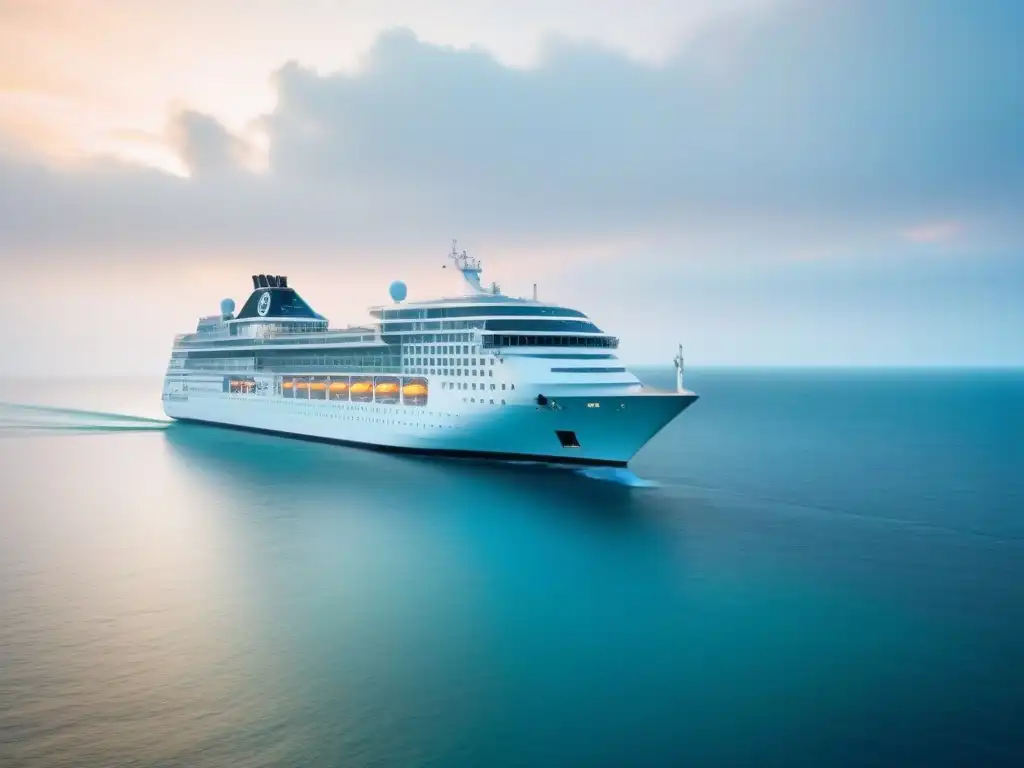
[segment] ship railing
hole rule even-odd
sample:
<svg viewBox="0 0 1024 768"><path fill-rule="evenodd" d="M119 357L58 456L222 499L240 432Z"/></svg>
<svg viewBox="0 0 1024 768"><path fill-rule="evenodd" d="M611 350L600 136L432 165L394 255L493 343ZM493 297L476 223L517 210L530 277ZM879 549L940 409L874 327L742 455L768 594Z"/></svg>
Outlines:
<svg viewBox="0 0 1024 768"><path fill-rule="evenodd" d="M330 375L342 372L346 374L389 374L398 375L403 373L402 365L356 365L343 363L321 364L264 364L256 365L252 363L226 362L221 366L215 361L205 361L201 367L186 366L184 370L193 374L248 373L310 375Z"/></svg>
<svg viewBox="0 0 1024 768"><path fill-rule="evenodd" d="M378 329L372 327L358 326L351 326L347 328L306 329L296 329L286 330L274 328L266 328L259 337L266 338L286 336L315 335L349 336L356 335L379 335ZM210 332L194 332L183 334L179 334L174 338L182 338L192 340L226 338L240 338L240 336L231 334L227 329Z"/></svg>
<svg viewBox="0 0 1024 768"><path fill-rule="evenodd" d="M290 328L286 329L284 328L270 327L266 329L265 336L288 336L302 334L321 334L344 335L359 334L364 335L377 333L377 329L373 326L359 325L350 325L343 328L316 328L310 327Z"/></svg>
<svg viewBox="0 0 1024 768"><path fill-rule="evenodd" d="M260 370L252 363L247 364L235 363L221 365L217 365L208 363L200 367L196 367L186 366L182 368L175 369L176 372L181 371L191 374L210 374L233 373L255 373Z"/></svg>
<svg viewBox="0 0 1024 768"><path fill-rule="evenodd" d="M175 337L175 344L207 344L213 342L231 341L233 346L261 345L268 344L280 346L283 341L299 345L334 344L364 344L379 345L384 343L380 335L375 333L365 333L357 335L351 332L341 331L319 332L315 338L311 338L304 334L290 334L284 333L250 337L246 336L233 336L225 334L188 334Z"/></svg>

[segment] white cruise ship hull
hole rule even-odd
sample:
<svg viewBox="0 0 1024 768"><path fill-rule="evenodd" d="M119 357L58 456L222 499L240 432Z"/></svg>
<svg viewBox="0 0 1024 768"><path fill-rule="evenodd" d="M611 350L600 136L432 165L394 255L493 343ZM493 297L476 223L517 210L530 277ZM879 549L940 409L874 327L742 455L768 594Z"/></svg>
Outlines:
<svg viewBox="0 0 1024 768"><path fill-rule="evenodd" d="M538 405L535 400L511 401L506 404L466 403L454 393L431 393L428 406L369 402L365 403L218 392L222 377L210 377L207 382L190 375L184 392L179 379L167 378L162 399L166 415L174 419L389 451L580 465L624 466L662 428L698 398L694 393L655 392L635 388L630 392L593 394L566 392L553 394L548 404Z"/></svg>

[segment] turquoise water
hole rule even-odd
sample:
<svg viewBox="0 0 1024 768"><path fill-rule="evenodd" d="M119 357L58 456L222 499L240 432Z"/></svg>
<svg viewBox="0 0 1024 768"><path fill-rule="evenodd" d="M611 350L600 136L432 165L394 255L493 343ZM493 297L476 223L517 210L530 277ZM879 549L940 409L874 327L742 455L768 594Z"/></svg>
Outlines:
<svg viewBox="0 0 1024 768"><path fill-rule="evenodd" d="M1022 373L693 371L686 382L703 397L637 456L630 476L613 482L567 471L388 455L221 430L128 419L159 416L159 381L5 382L0 385L0 435L0 764L16 766L279 766L1010 765L1024 753L1024 382ZM671 370L641 372L653 384L671 385Z"/></svg>

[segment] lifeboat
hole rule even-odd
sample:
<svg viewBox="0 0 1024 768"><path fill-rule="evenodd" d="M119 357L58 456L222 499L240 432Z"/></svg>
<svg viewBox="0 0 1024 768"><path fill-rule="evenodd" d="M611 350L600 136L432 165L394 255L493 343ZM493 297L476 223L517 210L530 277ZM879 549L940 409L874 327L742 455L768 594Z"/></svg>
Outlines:
<svg viewBox="0 0 1024 768"><path fill-rule="evenodd" d="M313 382L308 385L311 390L322 391L327 390L327 384L323 382Z"/></svg>
<svg viewBox="0 0 1024 768"><path fill-rule="evenodd" d="M422 397L428 395L428 389L424 384L418 383L412 383L404 386L402 391L405 396L410 397Z"/></svg>
<svg viewBox="0 0 1024 768"><path fill-rule="evenodd" d="M303 381L295 381L295 389L309 389L309 382Z"/></svg>
<svg viewBox="0 0 1024 768"><path fill-rule="evenodd" d="M381 382L376 385L375 390L378 394L394 394L398 392L399 387L398 383L389 381Z"/></svg>
<svg viewBox="0 0 1024 768"><path fill-rule="evenodd" d="M283 389L292 389L293 387L293 382L289 380L285 380L287 381L283 381L282 386Z"/></svg>
<svg viewBox="0 0 1024 768"><path fill-rule="evenodd" d="M329 386L329 390L333 393L343 393L348 391L349 387L348 382L342 381L334 381Z"/></svg>
<svg viewBox="0 0 1024 768"><path fill-rule="evenodd" d="M372 386L370 382L366 381L359 381L351 384L351 392L360 394L370 392Z"/></svg>

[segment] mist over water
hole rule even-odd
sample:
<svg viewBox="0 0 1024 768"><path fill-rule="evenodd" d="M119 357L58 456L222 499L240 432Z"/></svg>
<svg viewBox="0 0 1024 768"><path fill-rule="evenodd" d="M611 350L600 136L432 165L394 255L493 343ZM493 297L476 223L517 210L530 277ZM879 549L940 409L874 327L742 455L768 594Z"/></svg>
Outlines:
<svg viewBox="0 0 1024 768"><path fill-rule="evenodd" d="M0 382L0 763L22 766L517 765L1010 765L1024 750L1024 482L1019 471L1024 415L1024 377L1021 373L692 371L686 381L702 398L639 453L628 472L599 472L389 455L164 421L157 380ZM671 370L639 372L654 384L671 387Z"/></svg>

